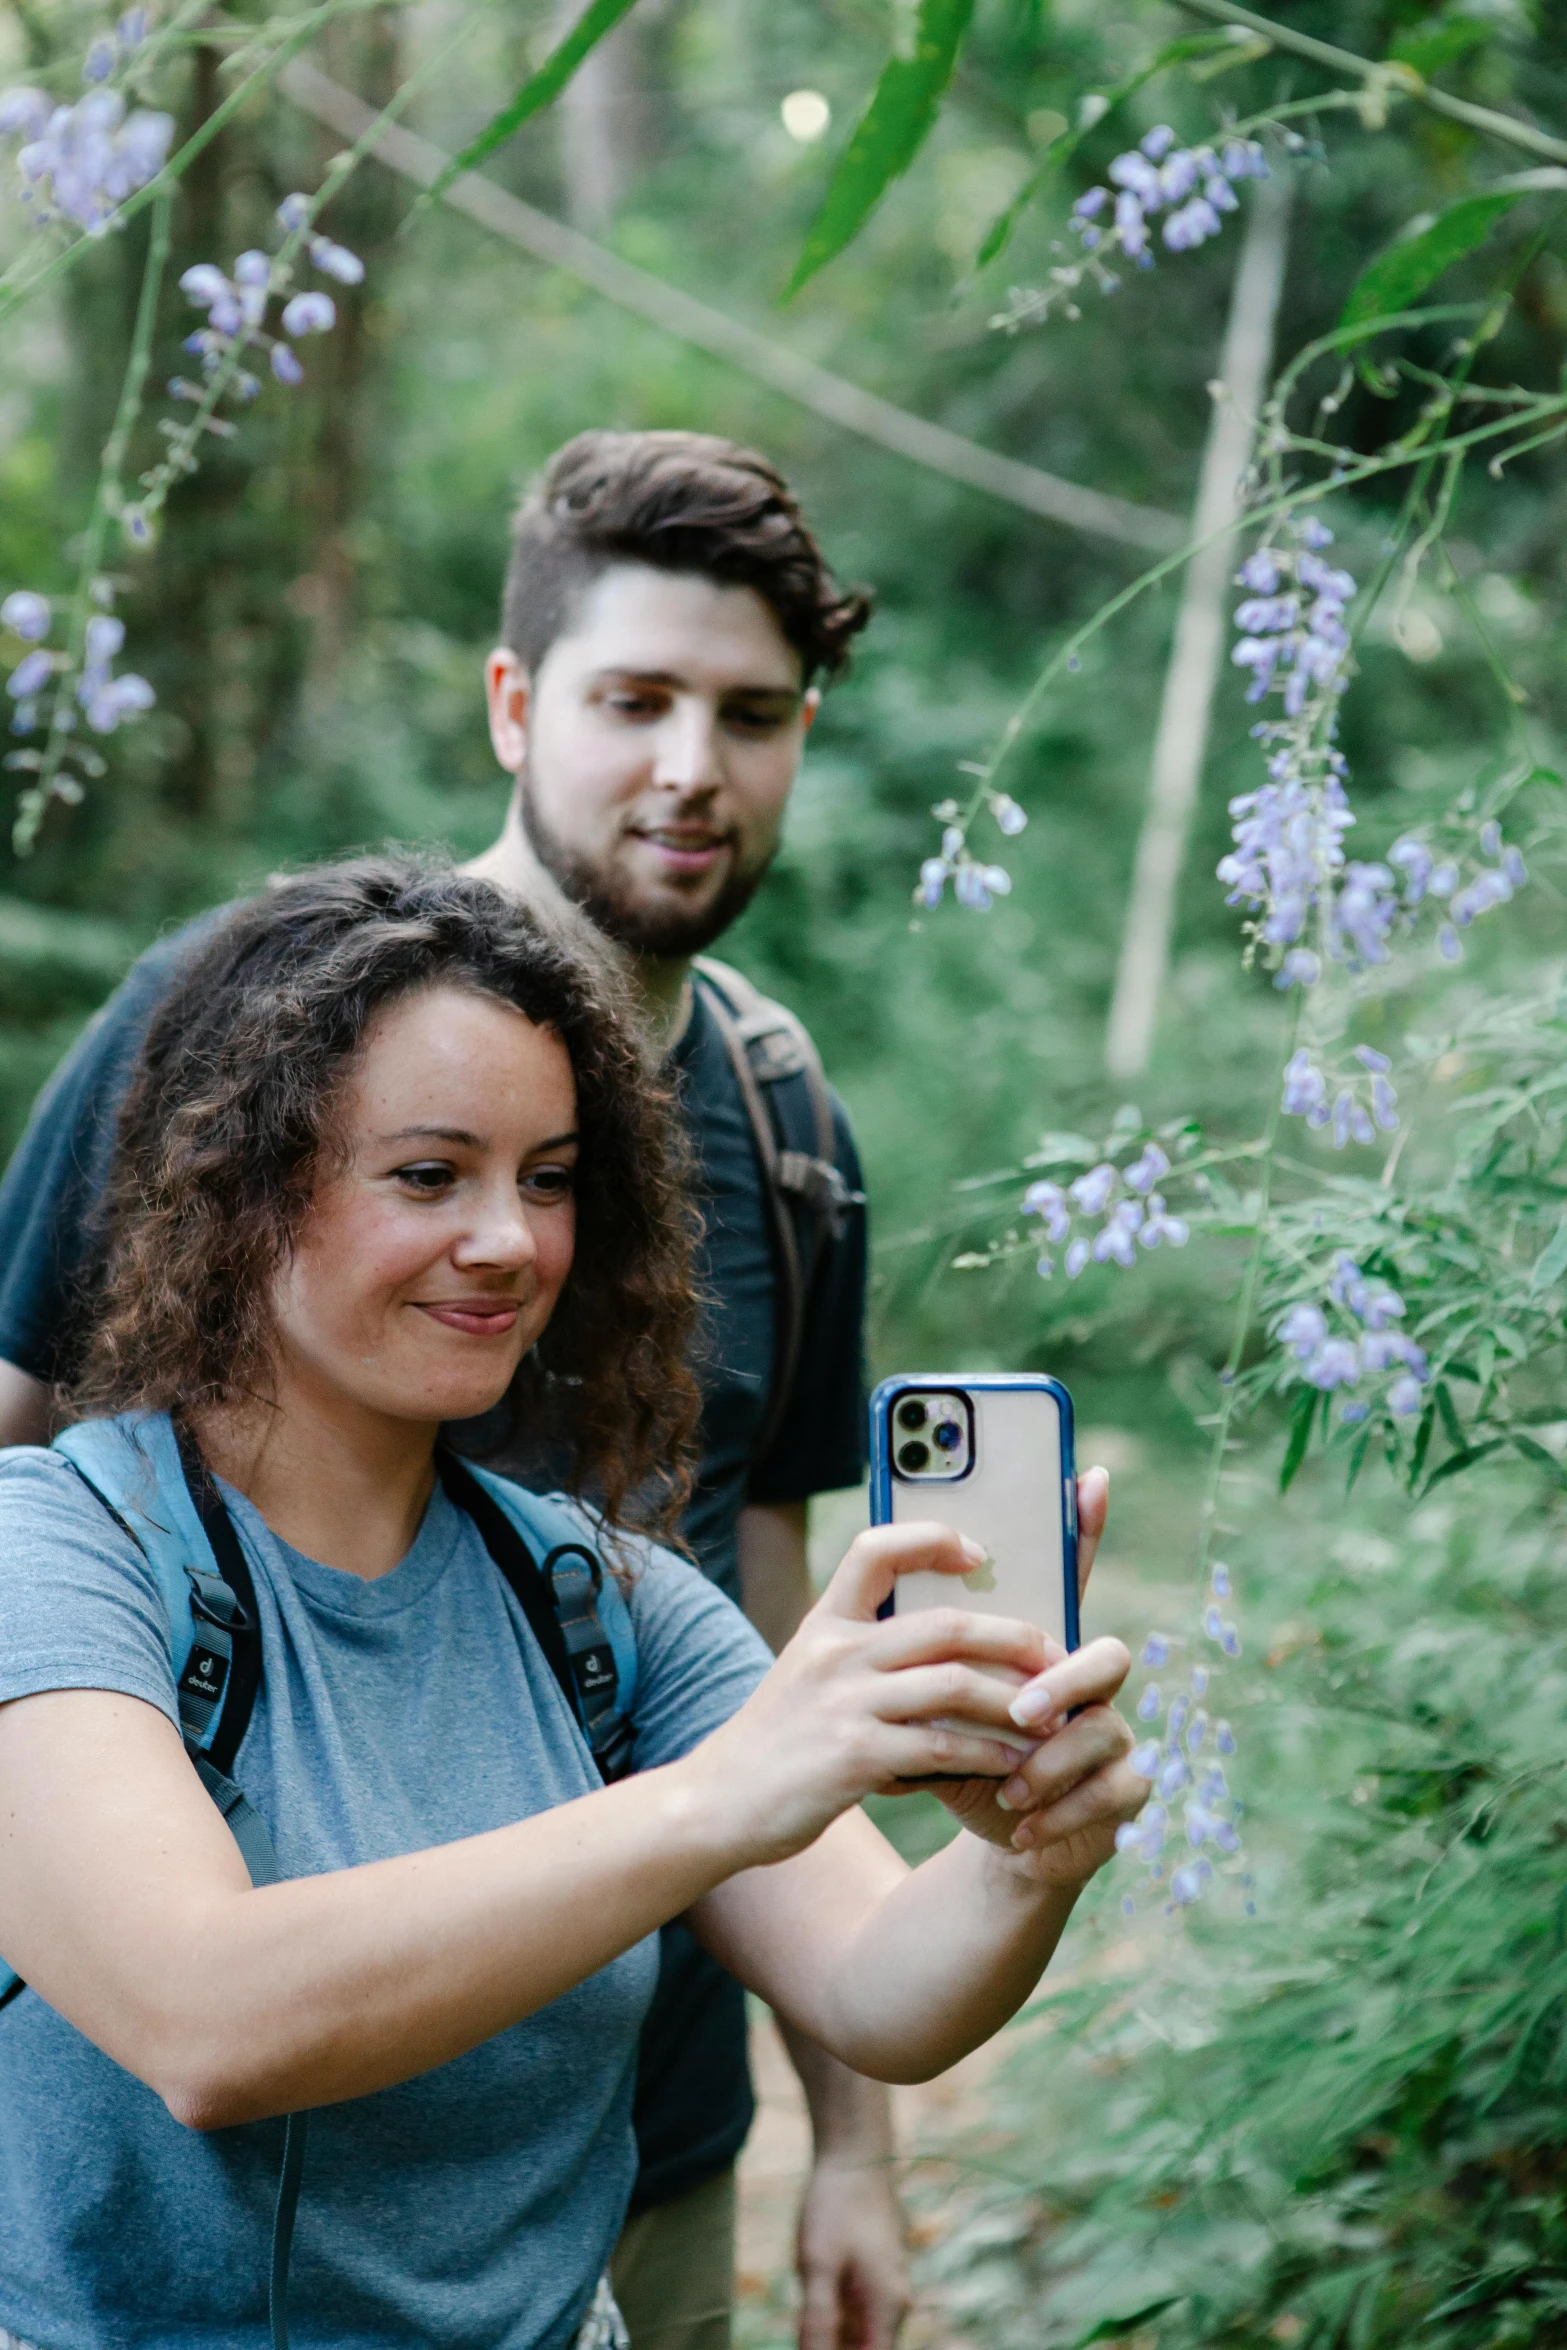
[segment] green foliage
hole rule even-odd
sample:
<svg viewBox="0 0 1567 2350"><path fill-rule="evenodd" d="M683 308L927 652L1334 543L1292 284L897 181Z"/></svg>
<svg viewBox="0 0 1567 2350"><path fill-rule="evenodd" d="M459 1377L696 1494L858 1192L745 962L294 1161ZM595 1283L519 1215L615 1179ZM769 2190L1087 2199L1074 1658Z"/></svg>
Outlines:
<svg viewBox="0 0 1567 2350"><path fill-rule="evenodd" d="M635 0L590 0L590 4L541 65L464 149L445 166L421 201L421 208L436 201L454 181L475 168L513 136L529 120L552 103L597 44L627 15Z"/></svg>
<svg viewBox="0 0 1567 2350"><path fill-rule="evenodd" d="M974 0L919 0L911 54L891 58L836 170L817 219L812 225L788 289L791 295L853 239L892 180L907 170L929 133L973 15Z"/></svg>
<svg viewBox="0 0 1567 2350"><path fill-rule="evenodd" d="M1473 250L1520 200L1523 190L1514 190L1500 194L1465 196L1433 219L1417 220L1389 249L1370 263L1354 284L1339 321L1341 328L1358 327L1372 320L1392 317L1415 306L1421 295L1454 263Z"/></svg>
<svg viewBox="0 0 1567 2350"><path fill-rule="evenodd" d="M1517 1508L1494 1480L1457 1506L1430 1503L1410 1521L1382 1506L1337 1536L1254 1507L1237 1537L1251 1563L1252 1621L1267 1631L1236 1726L1248 1755L1249 1829L1258 1860L1255 1920L1217 1912L1171 1937L1155 1919L1133 1936L1116 1931L1113 1875L1071 1981L1049 1995L1012 2046L982 2170L945 2197L929 2267L958 2330L1009 2350L1045 2350L1133 2332L1146 2350L1276 2341L1303 2350L1390 2350L1415 2338L1465 2346L1556 2342L1567 2305L1567 1926L1559 1859L1567 1830L1567 1617L1558 1565L1564 1522L1555 1508ZM1318 1481L1310 1494L1319 1517L1333 1506Z"/></svg>

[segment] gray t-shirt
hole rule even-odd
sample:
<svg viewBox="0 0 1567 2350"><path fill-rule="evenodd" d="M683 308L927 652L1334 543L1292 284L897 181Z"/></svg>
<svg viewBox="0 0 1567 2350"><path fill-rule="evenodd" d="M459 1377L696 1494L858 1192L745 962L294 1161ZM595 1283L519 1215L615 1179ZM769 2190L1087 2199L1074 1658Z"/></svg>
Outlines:
<svg viewBox="0 0 1567 2350"><path fill-rule="evenodd" d="M556 2350L570 2342L619 2230L634 2170L630 2106L639 2030L658 1967L652 1936L537 2014L451 2062L385 2091L313 2112L292 2269L290 2312L294 2350L413 2344L443 2350ZM344 1868L481 1833L591 1792L599 1783L586 1747L520 1609L468 1518L438 1489L413 1547L394 1571L370 1583L309 1560L279 1541L241 1495L223 1489L255 1581L265 1676L233 1773L269 1827L286 1877ZM0 2013L0 2326L50 2350L267 2350L266 2279L282 2122L196 2133L29 1990ZM148 1564L58 1456L29 1449L0 1454L0 1701L63 1687L123 1691L178 1721L166 1615ZM634 1761L639 1770L675 1760L731 1715L771 1662L742 1615L692 1567L654 1551L630 1591L638 1653Z"/></svg>

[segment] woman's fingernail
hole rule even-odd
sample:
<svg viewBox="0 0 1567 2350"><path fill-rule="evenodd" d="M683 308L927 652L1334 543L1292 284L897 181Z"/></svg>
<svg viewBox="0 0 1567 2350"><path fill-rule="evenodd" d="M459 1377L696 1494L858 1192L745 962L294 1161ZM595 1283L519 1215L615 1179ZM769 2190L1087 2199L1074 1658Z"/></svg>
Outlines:
<svg viewBox="0 0 1567 2350"><path fill-rule="evenodd" d="M1023 1810L1030 1801L1031 1791L1026 1781L1020 1776L1009 1781L999 1793L997 1799L1002 1808L1009 1810Z"/></svg>
<svg viewBox="0 0 1567 2350"><path fill-rule="evenodd" d="M1031 1846L1034 1840L1031 1824L1025 1819L1014 1831L1011 1841L1014 1848L1021 1851Z"/></svg>
<svg viewBox="0 0 1567 2350"><path fill-rule="evenodd" d="M961 1547L965 1555L975 1567L981 1565L986 1561L987 1554L983 1545L969 1537L960 1537Z"/></svg>
<svg viewBox="0 0 1567 2350"><path fill-rule="evenodd" d="M1055 1700L1052 1691L1032 1685L1024 1688L1009 1706L1010 1717L1021 1729L1041 1731L1052 1721L1055 1711Z"/></svg>
<svg viewBox="0 0 1567 2350"><path fill-rule="evenodd" d="M997 1808L1007 1812L1014 1811L1017 1807L1008 1797L1004 1789L998 1788L995 1792L994 1798Z"/></svg>

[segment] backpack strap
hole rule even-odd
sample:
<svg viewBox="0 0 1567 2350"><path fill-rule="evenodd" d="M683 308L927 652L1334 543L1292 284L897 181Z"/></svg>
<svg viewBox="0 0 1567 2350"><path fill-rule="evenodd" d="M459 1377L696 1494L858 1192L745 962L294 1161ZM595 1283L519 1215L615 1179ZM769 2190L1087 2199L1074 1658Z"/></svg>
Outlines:
<svg viewBox="0 0 1567 2350"><path fill-rule="evenodd" d="M836 1162L833 1106L819 1056L806 1027L785 1006L763 995L745 976L714 957L694 958L695 983L723 1039L749 1122L767 1190L779 1276L776 1302L773 1376L763 1422L752 1447L752 1461L762 1460L771 1448L788 1407L800 1361L806 1308L815 1276L829 1246L843 1237L850 1209L864 1204L864 1194L850 1190Z"/></svg>
<svg viewBox="0 0 1567 2350"><path fill-rule="evenodd" d="M600 1775L608 1784L629 1774L633 1744L630 1710L635 1681L634 1637L623 1598L573 1516L565 1508L442 1450L437 1463L447 1495L470 1515L494 1561L518 1599L589 1746Z"/></svg>

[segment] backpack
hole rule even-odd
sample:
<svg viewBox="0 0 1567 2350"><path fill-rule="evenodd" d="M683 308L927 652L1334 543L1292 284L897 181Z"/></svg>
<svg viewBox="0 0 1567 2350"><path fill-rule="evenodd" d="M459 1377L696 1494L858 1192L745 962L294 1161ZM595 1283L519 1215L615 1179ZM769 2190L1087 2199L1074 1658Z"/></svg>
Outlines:
<svg viewBox="0 0 1567 2350"><path fill-rule="evenodd" d="M851 1208L864 1205L865 1193L851 1190L836 1163L833 1105L818 1052L805 1026L783 1005L766 997L742 974L717 959L699 955L693 962L694 985L719 1030L734 1072L764 1176L778 1272L773 1367L766 1412L752 1449L753 1462L766 1458L787 1412L802 1348L806 1310L814 1280L829 1245L842 1238Z"/></svg>
<svg viewBox="0 0 1567 2350"><path fill-rule="evenodd" d="M255 1887L277 1882L281 1874L266 1825L229 1774L249 1721L262 1674L258 1612L248 1564L227 1508L195 1443L162 1414L82 1422L62 1433L53 1447L153 1567L168 1614L182 1738L195 1771L233 1833ZM443 1451L437 1455L437 1471L449 1499L466 1512L519 1603L606 1783L628 1775L631 1759L630 1709L636 1681L635 1637L624 1597L569 1509ZM269 2287L269 2319L274 2350L287 2350L287 2277L309 2115L287 2115L274 2219ZM0 2010L20 1995L27 1985L0 1961Z"/></svg>

